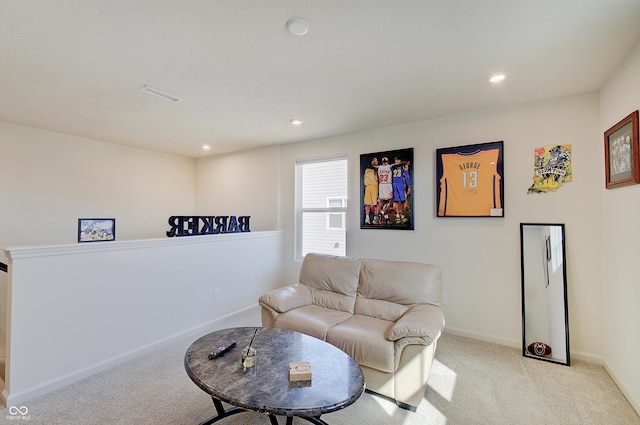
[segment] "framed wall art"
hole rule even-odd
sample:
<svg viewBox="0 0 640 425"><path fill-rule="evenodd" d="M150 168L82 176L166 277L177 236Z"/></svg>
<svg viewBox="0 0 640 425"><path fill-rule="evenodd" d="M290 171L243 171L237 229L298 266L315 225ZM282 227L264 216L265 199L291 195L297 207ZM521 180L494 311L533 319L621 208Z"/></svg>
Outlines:
<svg viewBox="0 0 640 425"><path fill-rule="evenodd" d="M436 217L504 217L504 187L503 164L503 141L436 149Z"/></svg>
<svg viewBox="0 0 640 425"><path fill-rule="evenodd" d="M115 218L80 218L78 221L78 242L90 242L111 241L115 240Z"/></svg>
<svg viewBox="0 0 640 425"><path fill-rule="evenodd" d="M572 178L571 151L571 144L541 147L534 149L534 169L533 182L532 186L528 189L527 193L541 193L554 192L566 182L571 182Z"/></svg>
<svg viewBox="0 0 640 425"><path fill-rule="evenodd" d="M413 148L403 149L364 154L360 155L361 197L360 209L361 213L361 229L388 229L413 230L415 214L413 200Z"/></svg>
<svg viewBox="0 0 640 425"><path fill-rule="evenodd" d="M638 125L639 113L637 109L604 133L605 153L605 180L606 188L610 189L640 183L640 158L638 134Z"/></svg>

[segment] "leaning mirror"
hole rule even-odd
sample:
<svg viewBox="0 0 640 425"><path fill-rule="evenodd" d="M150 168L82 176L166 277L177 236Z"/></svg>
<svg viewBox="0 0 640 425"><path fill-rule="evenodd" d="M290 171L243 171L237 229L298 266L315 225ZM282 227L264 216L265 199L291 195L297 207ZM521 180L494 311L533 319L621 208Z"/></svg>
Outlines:
<svg viewBox="0 0 640 425"><path fill-rule="evenodd" d="M565 234L564 224L550 224L520 223L521 256L523 356L566 365L570 365L566 279Z"/></svg>

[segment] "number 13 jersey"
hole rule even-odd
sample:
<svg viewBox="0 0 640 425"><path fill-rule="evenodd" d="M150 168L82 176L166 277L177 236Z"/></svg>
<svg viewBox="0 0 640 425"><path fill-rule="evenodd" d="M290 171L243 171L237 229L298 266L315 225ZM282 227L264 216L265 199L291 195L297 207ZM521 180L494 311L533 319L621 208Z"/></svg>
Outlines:
<svg viewBox="0 0 640 425"><path fill-rule="evenodd" d="M440 196L438 210L438 216L490 216L493 208L502 208L500 200L500 181L501 177L498 173L497 168L499 149L490 149L471 154L445 154L441 155L442 163L442 176L440 180Z"/></svg>

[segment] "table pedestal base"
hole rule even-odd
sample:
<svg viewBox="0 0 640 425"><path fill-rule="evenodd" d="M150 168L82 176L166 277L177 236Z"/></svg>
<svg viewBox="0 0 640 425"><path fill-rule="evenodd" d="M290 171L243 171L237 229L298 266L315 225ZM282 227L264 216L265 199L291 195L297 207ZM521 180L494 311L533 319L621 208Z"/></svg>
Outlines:
<svg viewBox="0 0 640 425"><path fill-rule="evenodd" d="M216 409L217 415L199 424L200 425L209 425L232 415L248 411L235 406L225 410L225 409L221 401L213 397L211 398ZM321 420L320 416L316 417L306 417L300 416L300 418L309 422L315 425L328 425L325 421ZM271 424L272 425L279 425L279 423L276 415L268 414ZM293 417L287 415L286 420L286 425L292 425Z"/></svg>

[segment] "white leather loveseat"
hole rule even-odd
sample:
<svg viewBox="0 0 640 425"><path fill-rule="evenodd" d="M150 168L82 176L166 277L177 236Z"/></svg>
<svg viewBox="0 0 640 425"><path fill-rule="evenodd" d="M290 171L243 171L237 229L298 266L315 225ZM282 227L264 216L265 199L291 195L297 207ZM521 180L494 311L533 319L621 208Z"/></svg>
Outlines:
<svg viewBox="0 0 640 425"><path fill-rule="evenodd" d="M423 399L438 340L444 327L444 317L440 307L442 288L441 269L435 265L417 263L308 254L305 258L300 272L299 283L274 290L259 297L259 303L262 308L262 325L293 330L319 338L343 350L360 365L365 376L367 390L394 399L399 406L414 411Z"/></svg>

